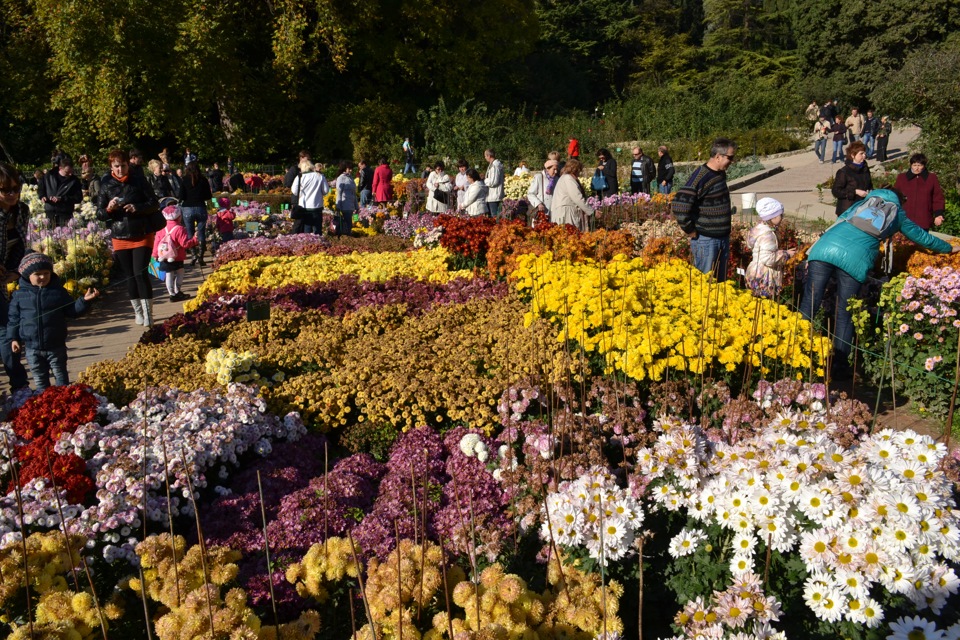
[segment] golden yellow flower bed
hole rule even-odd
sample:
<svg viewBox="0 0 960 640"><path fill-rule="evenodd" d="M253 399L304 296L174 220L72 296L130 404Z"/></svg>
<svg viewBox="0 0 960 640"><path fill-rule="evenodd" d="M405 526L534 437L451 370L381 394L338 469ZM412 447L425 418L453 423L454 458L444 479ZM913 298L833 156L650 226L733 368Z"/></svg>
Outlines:
<svg viewBox="0 0 960 640"><path fill-rule="evenodd" d="M602 355L607 373L620 370L636 380L663 378L668 369L699 374L716 367L719 375L749 363L764 373L776 365L794 368L799 376L813 364L818 375L822 375L822 364L831 347L828 339L811 334L811 324L786 307L751 295L728 282L719 284L681 261L676 260L646 269L639 258L631 260L619 255L605 265L556 261L550 252L537 256L522 256L513 275L519 291L531 299L531 309L524 318L528 324L538 317L549 317L559 329L557 341L575 340L586 352Z"/></svg>
<svg viewBox="0 0 960 640"><path fill-rule="evenodd" d="M185 303L184 310L191 311L197 309L204 300L227 292L244 293L254 288L274 289L289 285L303 285L332 280L346 274L354 274L364 281L385 281L395 277L410 277L426 281L443 283L458 277L473 277L470 271L448 271L447 266L448 253L442 247L409 252L357 253L341 256L335 256L323 253L306 256L261 257L230 262L213 272L199 289L196 298Z"/></svg>
<svg viewBox="0 0 960 640"><path fill-rule="evenodd" d="M496 399L511 385L528 380L554 382L571 371L562 349L553 339L553 328L544 320L523 328L524 303L512 294L503 300L474 300L464 304L443 304L419 316L409 316L406 305L368 306L348 314L342 319L315 311L296 312L274 309L269 320L226 324L212 330L208 340L191 335L175 337L160 344L138 344L122 360L97 362L82 373L79 379L118 404L129 403L147 380L149 384L174 386L186 391L225 386L205 370L206 355L213 349L256 354L259 385L271 411L279 415L298 410L310 427L326 432L352 424L389 425L403 431L425 424L446 425L453 422L490 430L497 421Z"/></svg>

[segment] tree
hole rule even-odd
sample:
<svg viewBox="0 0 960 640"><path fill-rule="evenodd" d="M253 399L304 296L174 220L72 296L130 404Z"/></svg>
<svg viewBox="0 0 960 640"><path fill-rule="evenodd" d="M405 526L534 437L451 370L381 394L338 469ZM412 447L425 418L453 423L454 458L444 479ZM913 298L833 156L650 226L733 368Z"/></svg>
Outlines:
<svg viewBox="0 0 960 640"><path fill-rule="evenodd" d="M872 96L878 107L892 116L903 118L919 126L921 131L918 143L930 160L932 165L938 167L941 174L955 182L960 176L960 148L957 143L960 137L960 79L960 36L955 35L942 45L928 45L916 49L909 54L902 68L892 74L887 81L876 89Z"/></svg>
<svg viewBox="0 0 960 640"><path fill-rule="evenodd" d="M891 72L901 67L908 53L924 45L942 42L948 34L960 27L960 13L954 0L884 0L867 4L852 2L838 3L832 0L796 0L791 12L794 38L798 44L805 74L821 76L839 76L847 90L840 98L859 102L867 98L871 91L885 81Z"/></svg>

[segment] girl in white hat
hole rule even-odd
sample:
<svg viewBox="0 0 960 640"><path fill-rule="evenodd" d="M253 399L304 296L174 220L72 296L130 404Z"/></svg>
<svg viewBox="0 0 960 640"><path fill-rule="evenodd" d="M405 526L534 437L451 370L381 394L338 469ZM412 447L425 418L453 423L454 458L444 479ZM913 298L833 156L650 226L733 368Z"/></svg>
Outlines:
<svg viewBox="0 0 960 640"><path fill-rule="evenodd" d="M761 220L747 235L747 245L752 251L752 259L746 270L746 284L758 297L776 298L782 289L782 268L784 263L795 254L796 250L779 250L776 230L783 219L783 205L777 200L767 197L759 200L756 204L756 210Z"/></svg>

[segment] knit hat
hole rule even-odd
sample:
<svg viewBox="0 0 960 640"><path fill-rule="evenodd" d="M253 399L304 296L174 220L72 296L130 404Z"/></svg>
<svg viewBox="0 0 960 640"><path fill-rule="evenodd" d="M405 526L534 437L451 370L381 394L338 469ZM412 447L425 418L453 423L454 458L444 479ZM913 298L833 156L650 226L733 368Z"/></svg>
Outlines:
<svg viewBox="0 0 960 640"><path fill-rule="evenodd" d="M558 162L556 160L550 159L552 160L547 160L544 164L544 169L548 169L552 167L558 166Z"/></svg>
<svg viewBox="0 0 960 640"><path fill-rule="evenodd" d="M180 218L182 214L181 207L176 205L169 205L162 210L163 217L167 220L176 220Z"/></svg>
<svg viewBox="0 0 960 640"><path fill-rule="evenodd" d="M230 208L231 202L228 197L220 197L217 201L219 206L224 209Z"/></svg>
<svg viewBox="0 0 960 640"><path fill-rule="evenodd" d="M769 197L765 197L756 202L756 211L762 221L767 221L783 214L784 210L782 203L775 199Z"/></svg>
<svg viewBox="0 0 960 640"><path fill-rule="evenodd" d="M26 255L22 260L18 270L22 278L28 279L31 274L37 271L45 270L53 272L53 262L51 258L44 254L35 252Z"/></svg>

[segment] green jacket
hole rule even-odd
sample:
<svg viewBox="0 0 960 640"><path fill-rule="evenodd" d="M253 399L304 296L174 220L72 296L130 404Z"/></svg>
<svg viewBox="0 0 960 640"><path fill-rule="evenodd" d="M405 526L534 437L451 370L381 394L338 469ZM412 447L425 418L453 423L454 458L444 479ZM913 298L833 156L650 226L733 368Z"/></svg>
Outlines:
<svg viewBox="0 0 960 640"><path fill-rule="evenodd" d="M813 246L808 255L808 261L819 261L833 265L843 270L859 282L864 282L878 255L880 243L899 231L912 241L928 249L941 253L949 253L953 250L950 244L931 235L908 218L903 208L899 207L897 219L883 234L883 238L876 238L845 221L851 217L861 200L847 209L839 218L838 222L827 230L824 234ZM899 202L895 193L887 189L878 189L869 192L866 197L877 196L888 202L895 203Z"/></svg>

